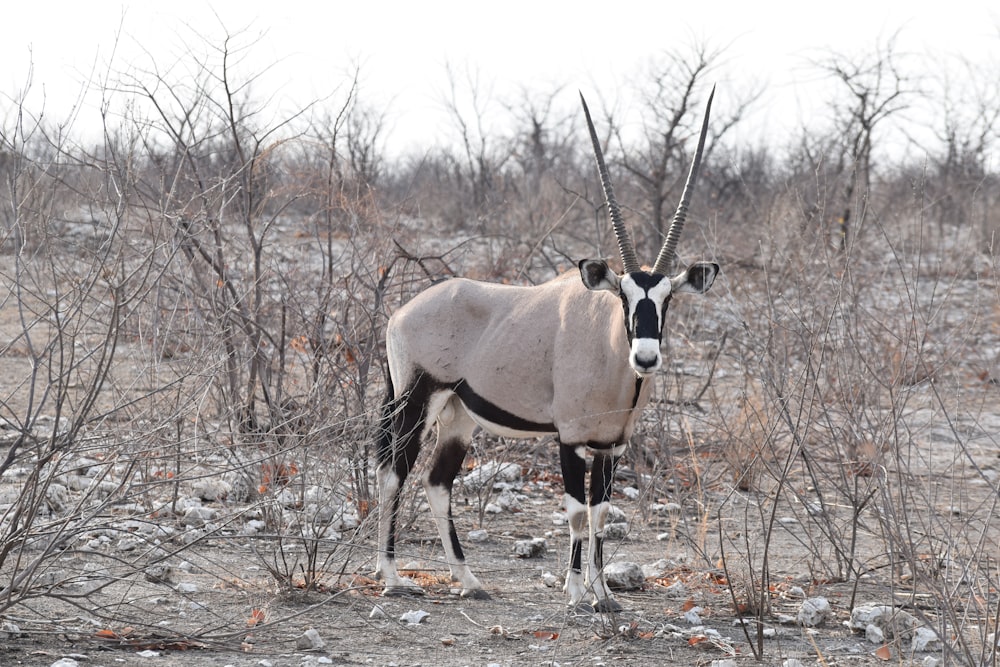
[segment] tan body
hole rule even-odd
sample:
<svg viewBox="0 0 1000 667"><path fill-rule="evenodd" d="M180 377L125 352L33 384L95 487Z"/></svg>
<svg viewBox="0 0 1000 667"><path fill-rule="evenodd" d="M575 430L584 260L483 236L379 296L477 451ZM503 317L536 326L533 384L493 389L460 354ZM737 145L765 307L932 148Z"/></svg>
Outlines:
<svg viewBox="0 0 1000 667"><path fill-rule="evenodd" d="M624 443L631 435L636 413L647 401L653 381L645 382L636 403L635 373L628 363L629 343L621 318L621 300L609 292L587 290L576 271L535 287L518 287L451 278L422 292L390 319L387 332L387 356L394 383L402 389L410 385L416 367L446 384L463 380L483 398L526 421L554 425L555 429L522 432L475 418L478 424L499 435L525 436L557 431L562 443ZM464 316L456 321L451 314L461 312Z"/></svg>

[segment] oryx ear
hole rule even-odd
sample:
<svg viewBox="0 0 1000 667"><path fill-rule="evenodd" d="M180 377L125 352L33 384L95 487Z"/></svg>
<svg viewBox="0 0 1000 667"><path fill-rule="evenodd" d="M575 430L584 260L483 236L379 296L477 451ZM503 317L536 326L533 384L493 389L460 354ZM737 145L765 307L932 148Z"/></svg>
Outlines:
<svg viewBox="0 0 1000 667"><path fill-rule="evenodd" d="M711 262L697 262L689 267L686 271L671 279L673 292L697 293L705 293L712 285L720 269L718 264Z"/></svg>
<svg viewBox="0 0 1000 667"><path fill-rule="evenodd" d="M620 281L618 275L609 267L605 261L601 260L584 259L580 261L578 265L584 285L591 290L607 290L618 293L620 288Z"/></svg>

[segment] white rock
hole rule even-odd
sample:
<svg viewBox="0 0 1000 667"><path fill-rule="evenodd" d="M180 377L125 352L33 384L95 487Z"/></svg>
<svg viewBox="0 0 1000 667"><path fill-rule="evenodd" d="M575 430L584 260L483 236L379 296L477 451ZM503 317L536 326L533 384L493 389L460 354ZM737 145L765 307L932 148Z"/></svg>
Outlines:
<svg viewBox="0 0 1000 667"><path fill-rule="evenodd" d="M387 616L385 612L382 607L376 604L377 605L373 605L371 612L369 614L369 618L373 620L381 620L386 618Z"/></svg>
<svg viewBox="0 0 1000 667"><path fill-rule="evenodd" d="M194 593L198 591L198 587L197 584L188 582L182 582L177 584L174 588L179 592L184 593Z"/></svg>
<svg viewBox="0 0 1000 667"><path fill-rule="evenodd" d="M623 522L616 522L612 523L607 523L604 528L603 537L607 540L623 540L627 536L628 530L628 524Z"/></svg>
<svg viewBox="0 0 1000 667"><path fill-rule="evenodd" d="M300 650L320 650L325 647L325 643L318 632L315 628L309 628L304 634L297 638L296 643L296 648Z"/></svg>
<svg viewBox="0 0 1000 667"><path fill-rule="evenodd" d="M665 559L660 559L653 563L644 564L642 567L644 575L648 578L653 578L662 576L671 566L670 560Z"/></svg>
<svg viewBox="0 0 1000 667"><path fill-rule="evenodd" d="M484 529L475 529L468 532L467 537L470 542L485 542L488 538L488 532Z"/></svg>
<svg viewBox="0 0 1000 667"><path fill-rule="evenodd" d="M878 635L869 630L869 626L873 625L878 628L884 640L899 637L905 639L911 637L919 624L915 617L905 611L896 609L893 606L867 603L855 607L851 612L851 618L849 624L852 629L863 630L873 643L882 643L871 638Z"/></svg>
<svg viewBox="0 0 1000 667"><path fill-rule="evenodd" d="M555 575L550 572L544 572L541 576L543 582L547 587L554 588L558 587L561 583L561 578Z"/></svg>
<svg viewBox="0 0 1000 667"><path fill-rule="evenodd" d="M213 508L198 505L189 507L186 509L181 520L182 525L197 528L203 527L209 521L213 519L217 515L217 511Z"/></svg>
<svg viewBox="0 0 1000 667"><path fill-rule="evenodd" d="M495 503L505 511L516 511L520 509L520 500L517 495L509 489L505 489L496 498Z"/></svg>
<svg viewBox="0 0 1000 667"><path fill-rule="evenodd" d="M499 482L513 483L521 479L521 469L519 465L509 462L488 461L483 463L462 478L463 485L468 489L474 491L485 488Z"/></svg>
<svg viewBox="0 0 1000 667"><path fill-rule="evenodd" d="M519 540L514 543L513 548L514 555L520 558L532 558L539 557L545 554L547 550L547 541L543 538L538 537L528 540Z"/></svg>
<svg viewBox="0 0 1000 667"><path fill-rule="evenodd" d="M153 650L143 650L136 653L137 656L144 658L153 658L161 656L160 652Z"/></svg>
<svg viewBox="0 0 1000 667"><path fill-rule="evenodd" d="M704 608L696 606L685 612L683 616L686 622L692 625L699 625L702 621L700 615Z"/></svg>
<svg viewBox="0 0 1000 667"><path fill-rule="evenodd" d="M50 667L78 667L79 665L78 661L72 658L64 657L52 663Z"/></svg>
<svg viewBox="0 0 1000 667"><path fill-rule="evenodd" d="M15 639L20 637L22 633L20 627L14 622L4 619L0 625L0 635L7 639Z"/></svg>
<svg viewBox="0 0 1000 667"><path fill-rule="evenodd" d="M622 493L630 500L634 500L638 499L640 495L640 491L636 487L629 486L622 489Z"/></svg>
<svg viewBox="0 0 1000 667"><path fill-rule="evenodd" d="M423 610L410 610L401 615L399 619L400 622L410 625L417 625L423 622L430 614Z"/></svg>
<svg viewBox="0 0 1000 667"><path fill-rule="evenodd" d="M730 659L715 659L710 662L711 667L737 667L737 663L734 659Z"/></svg>
<svg viewBox="0 0 1000 667"><path fill-rule="evenodd" d="M782 662L782 667L804 667L804 663L797 659L793 658L789 658Z"/></svg>
<svg viewBox="0 0 1000 667"><path fill-rule="evenodd" d="M918 627L914 632L911 642L911 651L917 652L939 651L943 649L943 645L940 638L936 632L930 628L926 627Z"/></svg>
<svg viewBox="0 0 1000 667"><path fill-rule="evenodd" d="M806 627L816 627L822 624L832 612L830 605L827 599L823 597L807 598L802 604L798 612L797 619L800 624Z"/></svg>
<svg viewBox="0 0 1000 667"><path fill-rule="evenodd" d="M663 504L657 503L652 504L650 508L653 513L661 515L673 515L680 514L682 510L682 506L680 504L673 502Z"/></svg>
<svg viewBox="0 0 1000 667"><path fill-rule="evenodd" d="M54 482L47 487L45 494L45 500L50 512L57 513L61 512L68 508L70 495L69 491L65 485Z"/></svg>
<svg viewBox="0 0 1000 667"><path fill-rule="evenodd" d="M645 579L641 566L634 562L620 561L612 563L604 567L604 575L605 581L610 588L618 590L637 590L643 586Z"/></svg>
<svg viewBox="0 0 1000 667"><path fill-rule="evenodd" d="M204 501L216 501L225 499L232 489L232 484L219 477L207 477L196 480L192 487L193 493L199 498Z"/></svg>
<svg viewBox="0 0 1000 667"><path fill-rule="evenodd" d="M885 635L881 628L876 623L869 623L865 629L866 640L873 644L880 645L885 643Z"/></svg>
<svg viewBox="0 0 1000 667"><path fill-rule="evenodd" d="M930 656L925 656L920 663L921 667L938 667L941 663L940 659L936 657Z"/></svg>

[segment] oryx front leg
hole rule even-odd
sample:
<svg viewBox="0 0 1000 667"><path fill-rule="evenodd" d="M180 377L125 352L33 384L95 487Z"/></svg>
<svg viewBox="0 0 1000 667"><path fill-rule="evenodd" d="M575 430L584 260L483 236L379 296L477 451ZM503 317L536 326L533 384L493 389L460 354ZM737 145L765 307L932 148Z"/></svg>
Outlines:
<svg viewBox="0 0 1000 667"><path fill-rule="evenodd" d="M560 444L560 458L565 490L565 503L570 531L570 555L564 590L569 596L569 602L572 607L580 604L586 592L586 585L582 569L582 546L587 524L587 510L585 488L586 468L585 447Z"/></svg>
<svg viewBox="0 0 1000 667"><path fill-rule="evenodd" d="M601 612L614 612L621 611L622 607L614 598L604 579L603 547L605 522L610 508L610 502L614 472L617 462L624 450L624 446L617 446L609 449L596 451L592 467L590 486L589 525L588 568L586 583L593 591L595 599L593 605L595 610Z"/></svg>
<svg viewBox="0 0 1000 667"><path fill-rule="evenodd" d="M424 479L425 491L431 513L439 531L452 579L460 585L460 596L478 599L489 599L489 595L465 563L464 553L455 528L451 505L453 483L462 466L476 424L470 417L457 397L451 396L438 415L438 439L430 468Z"/></svg>

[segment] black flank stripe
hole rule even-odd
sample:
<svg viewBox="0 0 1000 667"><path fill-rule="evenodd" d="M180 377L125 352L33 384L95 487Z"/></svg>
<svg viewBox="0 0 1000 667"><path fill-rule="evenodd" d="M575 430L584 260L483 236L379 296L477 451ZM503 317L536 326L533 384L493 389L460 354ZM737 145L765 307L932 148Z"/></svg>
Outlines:
<svg viewBox="0 0 1000 667"><path fill-rule="evenodd" d="M553 423L538 423L521 418L507 411L479 395L463 380L455 385L454 390L467 409L483 419L499 426L518 431L544 433L555 433L556 429Z"/></svg>

